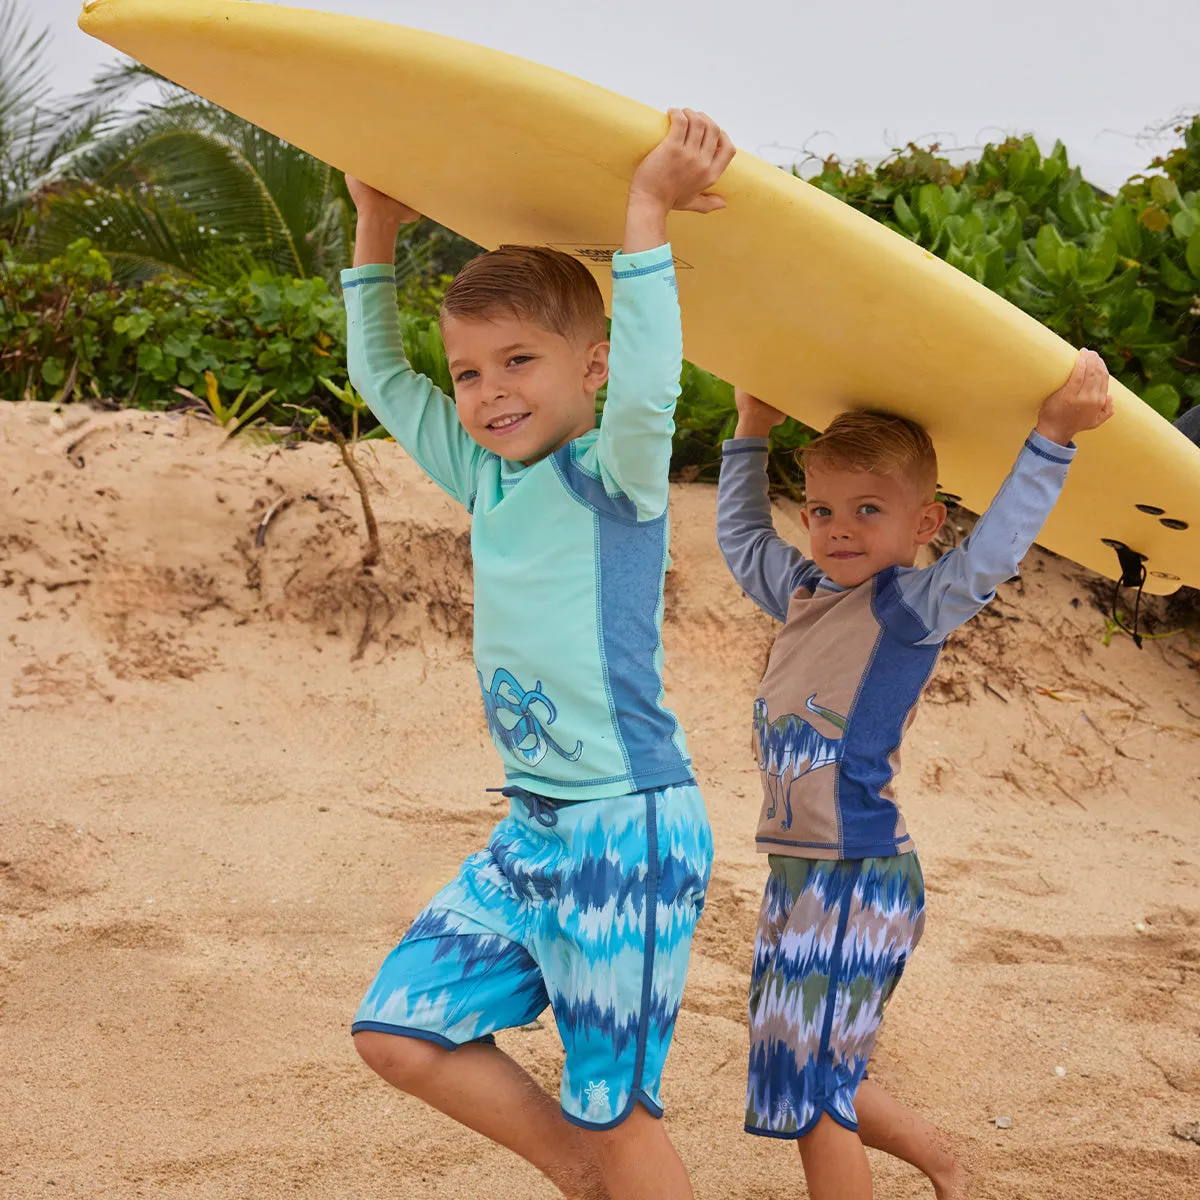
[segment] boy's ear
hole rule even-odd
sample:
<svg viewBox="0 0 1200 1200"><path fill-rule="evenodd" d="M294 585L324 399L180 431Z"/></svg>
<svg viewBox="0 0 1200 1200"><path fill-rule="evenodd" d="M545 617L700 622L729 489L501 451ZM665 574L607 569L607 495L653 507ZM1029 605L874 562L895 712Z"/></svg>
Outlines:
<svg viewBox="0 0 1200 1200"><path fill-rule="evenodd" d="M919 545L926 545L933 539L943 526L947 517L947 506L941 502L935 502L925 506L916 533L916 539Z"/></svg>
<svg viewBox="0 0 1200 1200"><path fill-rule="evenodd" d="M806 532L811 532L810 525L810 519L807 507L802 507L800 513L800 518Z"/></svg>
<svg viewBox="0 0 1200 1200"><path fill-rule="evenodd" d="M584 386L588 394L594 395L607 381L609 374L609 361L610 343L606 341L593 344L589 348L585 365Z"/></svg>

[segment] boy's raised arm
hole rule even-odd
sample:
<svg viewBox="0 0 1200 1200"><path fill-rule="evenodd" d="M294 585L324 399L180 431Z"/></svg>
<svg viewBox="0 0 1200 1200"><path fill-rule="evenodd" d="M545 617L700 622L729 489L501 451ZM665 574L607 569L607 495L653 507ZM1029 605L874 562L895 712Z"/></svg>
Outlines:
<svg viewBox="0 0 1200 1200"><path fill-rule="evenodd" d="M656 518L666 511L674 411L682 366L682 337L676 280L666 227L668 213L674 209L708 213L725 206L723 199L705 193L714 185L734 155L732 143L708 116L686 110L671 110L668 136L642 161L631 183L622 252L613 258L612 342L608 394L597 447L599 467L608 490L623 493L634 503L639 521Z"/></svg>
<svg viewBox="0 0 1200 1200"><path fill-rule="evenodd" d="M993 600L997 586L1018 574L1020 562L1032 546L1059 497L1076 449L1073 439L1079 433L1096 428L1112 415L1112 401L1108 394L1108 372L1099 354L1082 350L1067 383L1043 402L1036 427L1024 444L1010 473L964 543L941 557L933 566L898 578L894 604L883 602L888 625L919 644L937 644Z"/></svg>
<svg viewBox="0 0 1200 1200"><path fill-rule="evenodd" d="M400 225L420 219L418 213L349 176L346 182L358 209L354 267L341 273L347 313L348 370L351 381L384 427L438 485L470 509L472 505L479 463L485 451L462 428L452 399L424 376L412 370L405 355L396 299L393 259L395 242Z"/></svg>
<svg viewBox="0 0 1200 1200"><path fill-rule="evenodd" d="M770 430L782 422L785 415L738 388L736 395L739 419L734 438L724 443L718 495L717 534L719 547L726 564L745 593L768 614L782 622L786 620L791 597L799 586L815 588L823 576L821 570L775 532L771 512L766 467Z"/></svg>

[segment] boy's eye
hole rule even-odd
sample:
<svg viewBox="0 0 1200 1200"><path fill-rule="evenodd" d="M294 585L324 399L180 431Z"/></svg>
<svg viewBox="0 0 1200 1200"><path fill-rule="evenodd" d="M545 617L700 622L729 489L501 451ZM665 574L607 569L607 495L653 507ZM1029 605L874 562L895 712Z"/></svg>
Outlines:
<svg viewBox="0 0 1200 1200"><path fill-rule="evenodd" d="M479 373L477 371L468 369L461 372L455 376L455 383L460 384L466 382L470 382L477 378Z"/></svg>
<svg viewBox="0 0 1200 1200"><path fill-rule="evenodd" d="M880 509L875 504L867 503L860 506L859 512L865 515L871 515L879 513Z"/></svg>
<svg viewBox="0 0 1200 1200"><path fill-rule="evenodd" d="M831 515L831 511L828 507L822 506L814 506L811 511L811 515L817 517L826 518Z"/></svg>
<svg viewBox="0 0 1200 1200"><path fill-rule="evenodd" d="M532 360L533 356L524 354L511 357L508 361L508 366L521 365Z"/></svg>

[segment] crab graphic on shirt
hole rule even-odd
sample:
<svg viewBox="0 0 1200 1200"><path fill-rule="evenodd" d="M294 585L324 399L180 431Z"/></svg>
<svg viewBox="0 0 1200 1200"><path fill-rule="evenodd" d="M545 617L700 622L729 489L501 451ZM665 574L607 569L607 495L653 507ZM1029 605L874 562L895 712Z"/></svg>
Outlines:
<svg viewBox="0 0 1200 1200"><path fill-rule="evenodd" d="M766 701L760 698L754 704L754 746L771 804L765 814L768 819L775 819L781 800L785 809L780 828L789 830L794 820L790 797L791 788L798 779L814 771L837 763L842 757L844 743L841 736L831 737L822 734L803 717L790 713L771 722ZM815 693L806 700L806 709L826 720L843 732L848 718L815 703Z"/></svg>
<svg viewBox="0 0 1200 1200"><path fill-rule="evenodd" d="M490 689L484 685L482 675L477 671L489 731L498 744L522 759L530 767L538 765L550 750L568 761L576 761L581 755L583 744L580 740L572 751L565 750L545 729L557 719L557 709L543 691L540 679L532 690L526 690L508 669L499 668L494 672Z"/></svg>

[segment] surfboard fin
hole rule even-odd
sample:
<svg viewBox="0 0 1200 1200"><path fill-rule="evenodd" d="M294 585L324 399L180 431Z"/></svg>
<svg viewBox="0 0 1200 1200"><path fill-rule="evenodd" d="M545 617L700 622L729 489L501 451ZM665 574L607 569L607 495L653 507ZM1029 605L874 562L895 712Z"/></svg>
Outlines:
<svg viewBox="0 0 1200 1200"><path fill-rule="evenodd" d="M1143 648L1143 639L1139 632L1140 606L1143 588L1147 578L1146 556L1130 548L1126 544L1115 539L1104 539L1104 543L1116 551L1121 569L1121 575L1114 585L1112 604L1112 618L1117 627L1129 634L1138 650ZM1132 629L1125 625L1117 608L1121 587L1136 588L1133 622Z"/></svg>

